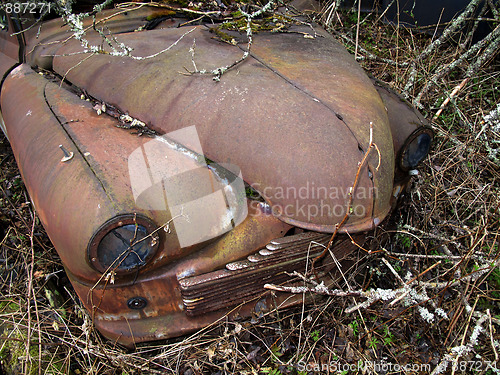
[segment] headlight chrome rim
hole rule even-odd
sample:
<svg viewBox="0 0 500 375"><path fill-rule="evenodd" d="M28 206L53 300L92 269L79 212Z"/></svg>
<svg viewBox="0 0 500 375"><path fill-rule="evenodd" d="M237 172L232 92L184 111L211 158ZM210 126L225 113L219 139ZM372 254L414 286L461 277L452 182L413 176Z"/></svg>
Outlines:
<svg viewBox="0 0 500 375"><path fill-rule="evenodd" d="M90 240L87 251L89 264L95 269L101 273L113 271L115 274L120 275L132 273L144 267L148 262L157 252L159 245L159 235L155 231L158 227L148 218L139 214L123 214L114 217L101 225ZM100 248L102 241L106 239L108 235L113 234L115 230L125 228L129 226L133 226L135 230L134 234L137 238L134 242L132 247L125 247L114 254L104 254ZM135 248L138 245L147 247L147 253L142 257L138 256ZM128 266L123 266L123 262L131 263L127 260L129 256L134 256L139 260L136 265ZM102 259L107 255L111 257L115 256L112 262ZM122 243L130 238L121 238Z"/></svg>
<svg viewBox="0 0 500 375"><path fill-rule="evenodd" d="M400 169L406 172L415 169L425 158L429 154L434 134L433 130L427 126L421 126L411 133L406 140L400 150L397 157L398 163L397 163ZM417 158L416 156L417 161L410 163L409 160L409 153L415 151L414 146L414 142L419 142L416 146L417 150L420 154ZM425 145L425 150L418 149L421 147L419 138L421 139L422 136L428 138Z"/></svg>

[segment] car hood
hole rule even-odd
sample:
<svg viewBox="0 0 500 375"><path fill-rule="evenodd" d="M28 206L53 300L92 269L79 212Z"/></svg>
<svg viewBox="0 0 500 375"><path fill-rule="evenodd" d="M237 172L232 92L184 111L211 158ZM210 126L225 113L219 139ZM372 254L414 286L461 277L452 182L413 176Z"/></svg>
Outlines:
<svg viewBox="0 0 500 375"><path fill-rule="evenodd" d="M186 73L195 63L198 69L208 71L229 65L241 57L247 43L232 45L216 41L205 25L118 34L117 40L133 48L133 56L145 57L172 46L168 51L151 58L135 59L104 54L73 54L83 48L74 40L59 46L53 60L53 70L100 101L105 102L142 121L162 135L195 125L204 155L215 162L238 165L244 180L260 193L279 218L288 223L312 230L332 232L347 212L349 196L359 165L369 146L371 123L373 127L373 141L380 151L371 153L365 166L360 169L358 186L354 194L351 216L342 230L357 231L370 229L381 221L389 211L394 172L394 153L390 128L384 105L368 77L343 47L324 32L311 39L311 28L297 26L282 34L261 32L255 35L250 57L242 63L224 74L218 83L209 75Z"/></svg>

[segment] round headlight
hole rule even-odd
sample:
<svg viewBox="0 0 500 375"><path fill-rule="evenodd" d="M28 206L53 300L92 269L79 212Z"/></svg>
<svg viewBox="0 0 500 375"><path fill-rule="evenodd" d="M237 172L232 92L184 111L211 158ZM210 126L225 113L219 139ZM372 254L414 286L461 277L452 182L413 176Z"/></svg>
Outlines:
<svg viewBox="0 0 500 375"><path fill-rule="evenodd" d="M146 264L151 257L155 254L159 244L159 238L158 234L154 233L156 226L148 219L142 216L131 214L115 217L102 225L92 238L89 244L88 253L90 264L97 270L103 273L109 271L113 271L119 274L135 271Z"/></svg>
<svg viewBox="0 0 500 375"><path fill-rule="evenodd" d="M428 155L433 137L433 130L427 127L419 127L408 137L400 151L399 160L400 168L405 171L413 169Z"/></svg>

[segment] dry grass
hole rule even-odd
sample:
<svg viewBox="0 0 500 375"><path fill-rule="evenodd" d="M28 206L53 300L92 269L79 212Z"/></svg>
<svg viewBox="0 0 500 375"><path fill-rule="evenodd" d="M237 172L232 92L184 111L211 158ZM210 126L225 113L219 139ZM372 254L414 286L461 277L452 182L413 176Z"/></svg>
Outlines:
<svg viewBox="0 0 500 375"><path fill-rule="evenodd" d="M430 35L382 23L375 14L363 14L359 25L358 54L360 62L368 72L400 91L405 89L410 100L417 99L423 113L431 120L447 98L452 97L432 123L436 134L433 149L389 223L375 233L374 250L385 250L368 255L360 250L359 261L338 286L345 289L398 289L414 279L409 288L428 297L416 303L382 301L346 314L363 299L327 297L312 305L273 312L253 321L221 322L192 336L141 346L130 352L102 339L92 326L65 276L59 259L38 221L26 194L7 141L2 137L0 141L0 223L1 227L0 270L0 373L58 373L93 374L172 373L194 374L209 373L276 374L299 373L298 363L314 365L337 363L342 365L359 363L430 364L419 373L435 371L438 365L449 364L444 373L497 373L487 368L488 360L499 367L500 279L499 261L500 167L488 151L500 138L499 132L484 122L484 118L500 101L500 62L494 53L469 75L468 70L485 48L442 75L439 69L449 66L470 49L472 41L459 32L426 56L421 55L433 41ZM355 11L333 11L327 27L354 53L358 15ZM427 89L425 84L434 78L437 83ZM413 66L416 80L409 86ZM410 374L420 372L408 370L398 372ZM366 373L386 373L371 369Z"/></svg>

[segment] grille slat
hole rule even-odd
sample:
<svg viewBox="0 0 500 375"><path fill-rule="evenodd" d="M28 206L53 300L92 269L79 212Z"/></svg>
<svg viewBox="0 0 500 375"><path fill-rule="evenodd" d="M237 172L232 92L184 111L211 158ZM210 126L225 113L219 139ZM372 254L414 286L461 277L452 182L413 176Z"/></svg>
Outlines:
<svg viewBox="0 0 500 375"><path fill-rule="evenodd" d="M310 232L281 238L271 241L265 249L248 256L245 260L229 263L226 268L203 274L186 278L179 280L180 288L186 314L193 316L234 306L251 300L265 292L263 287L267 283L281 284L292 279L285 272L302 271L306 270L306 264L323 252L325 246L332 235ZM342 257L352 251L354 247L347 236L337 240L332 250L337 257ZM313 241L322 245L310 243ZM273 247L272 251L269 247Z"/></svg>

